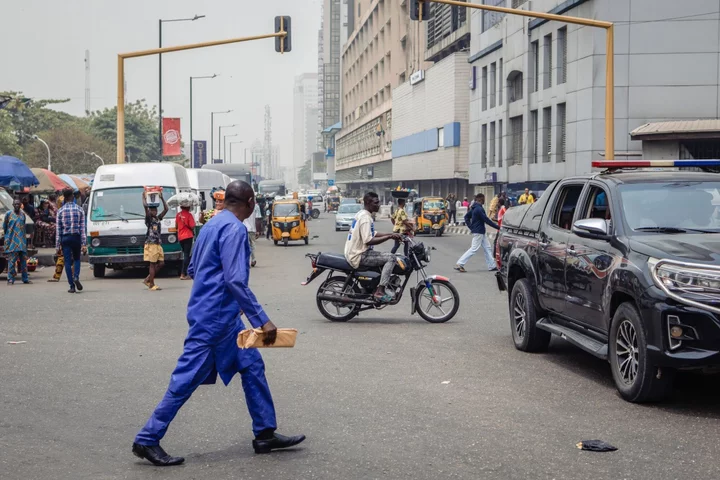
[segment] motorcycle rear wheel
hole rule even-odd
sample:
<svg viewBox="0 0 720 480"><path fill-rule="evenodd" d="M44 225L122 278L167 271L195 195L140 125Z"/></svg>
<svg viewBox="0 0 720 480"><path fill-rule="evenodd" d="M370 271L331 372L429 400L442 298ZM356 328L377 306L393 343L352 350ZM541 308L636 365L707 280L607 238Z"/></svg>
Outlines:
<svg viewBox="0 0 720 480"><path fill-rule="evenodd" d="M316 297L317 306L321 314L330 321L337 322L347 322L356 316L359 312L359 305L353 304L344 304L323 300ZM346 277L334 276L325 281L319 288L317 294L343 295L352 294L357 295L361 293L357 285L349 286L343 292L343 286L345 285Z"/></svg>

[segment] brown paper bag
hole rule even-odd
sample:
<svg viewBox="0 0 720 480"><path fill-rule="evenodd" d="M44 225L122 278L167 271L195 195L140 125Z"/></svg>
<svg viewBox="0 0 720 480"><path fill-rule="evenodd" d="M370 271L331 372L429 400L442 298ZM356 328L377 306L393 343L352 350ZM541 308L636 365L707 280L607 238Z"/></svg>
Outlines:
<svg viewBox="0 0 720 480"><path fill-rule="evenodd" d="M237 343L239 348L243 349L252 348L290 348L294 347L298 331L297 329L287 328L278 328L276 341L271 345L265 345L263 342L265 335L261 328L256 329L248 329L241 331L238 335Z"/></svg>

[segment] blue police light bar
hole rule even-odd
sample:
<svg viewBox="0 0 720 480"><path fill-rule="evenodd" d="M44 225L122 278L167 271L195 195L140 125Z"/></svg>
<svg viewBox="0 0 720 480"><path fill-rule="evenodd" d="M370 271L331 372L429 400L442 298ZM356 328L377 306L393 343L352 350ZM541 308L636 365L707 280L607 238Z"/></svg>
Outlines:
<svg viewBox="0 0 720 480"><path fill-rule="evenodd" d="M604 160L602 161L592 161L592 167L597 168L617 169L618 168L667 168L690 167L702 168L705 167L720 167L720 160L627 160Z"/></svg>

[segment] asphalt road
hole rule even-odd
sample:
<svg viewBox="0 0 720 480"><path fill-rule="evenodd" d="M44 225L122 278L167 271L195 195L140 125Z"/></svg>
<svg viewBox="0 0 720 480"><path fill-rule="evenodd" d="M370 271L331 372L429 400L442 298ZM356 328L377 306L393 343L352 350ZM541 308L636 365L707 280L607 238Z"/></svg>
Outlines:
<svg viewBox="0 0 720 480"><path fill-rule="evenodd" d="M257 268L252 270L251 285L277 326L296 327L301 332L295 349L263 351L282 434L305 433L309 438L297 449L259 457L252 452L250 423L237 377L231 384L201 387L177 416L162 444L171 454L187 456L185 465L161 470L131 456L131 442L164 392L186 333L185 308L191 284L167 277L157 281L165 290L150 293L142 286L140 272L112 273L98 281L84 268L85 292L69 296L66 284L47 284L50 268L33 274L34 285L0 286L0 479L226 478L279 479L459 478L544 479L720 479L719 448L720 390L717 377L682 376L673 398L664 404L645 406L626 404L615 392L607 365L556 339L547 354L533 355L515 351L510 335L506 297L497 291L494 279L477 256L470 261L467 274L457 274L451 267L470 242L468 235L424 240L437 248L428 272L450 276L462 296L459 314L447 324L432 325L410 314L410 302L362 315L348 323L330 323L318 313L314 297L319 280L307 287L299 285L311 270L305 252L341 251L346 234L334 232L329 216L311 223L312 244L276 247L263 239L259 243ZM576 442L599 438L620 448L616 453L589 453L576 450ZM389 222L382 222L377 230L389 230Z"/></svg>

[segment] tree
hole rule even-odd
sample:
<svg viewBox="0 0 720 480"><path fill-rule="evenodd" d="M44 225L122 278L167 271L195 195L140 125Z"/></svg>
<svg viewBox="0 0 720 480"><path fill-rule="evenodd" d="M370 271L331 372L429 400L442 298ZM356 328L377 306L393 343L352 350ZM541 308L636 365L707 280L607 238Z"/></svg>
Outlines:
<svg viewBox="0 0 720 480"><path fill-rule="evenodd" d="M109 163L113 163L115 159L115 149L113 145L92 134L87 127L83 127L78 121L61 127L42 132L37 135L49 145L51 155L53 172L57 173L78 174L95 172L100 163L98 159L87 153L93 151ZM26 145L24 160L30 167L47 168L47 149L39 142L34 141Z"/></svg>
<svg viewBox="0 0 720 480"><path fill-rule="evenodd" d="M158 142L158 117L155 107L149 108L144 99L125 105L125 152L128 162L145 162L158 161L162 159L161 152ZM103 140L116 146L117 134L117 107L91 113L91 130Z"/></svg>
<svg viewBox="0 0 720 480"><path fill-rule="evenodd" d="M8 155L17 157L21 155L21 149L17 141L17 140L9 113L3 110L0 110L0 155Z"/></svg>
<svg viewBox="0 0 720 480"><path fill-rule="evenodd" d="M12 131L17 137L18 143L24 145L30 136L55 128L79 121L79 118L64 112L54 110L47 106L67 103L70 99L43 99L35 100L23 97L22 92L0 92L0 97L10 97L11 99L3 110L8 114L11 120Z"/></svg>

